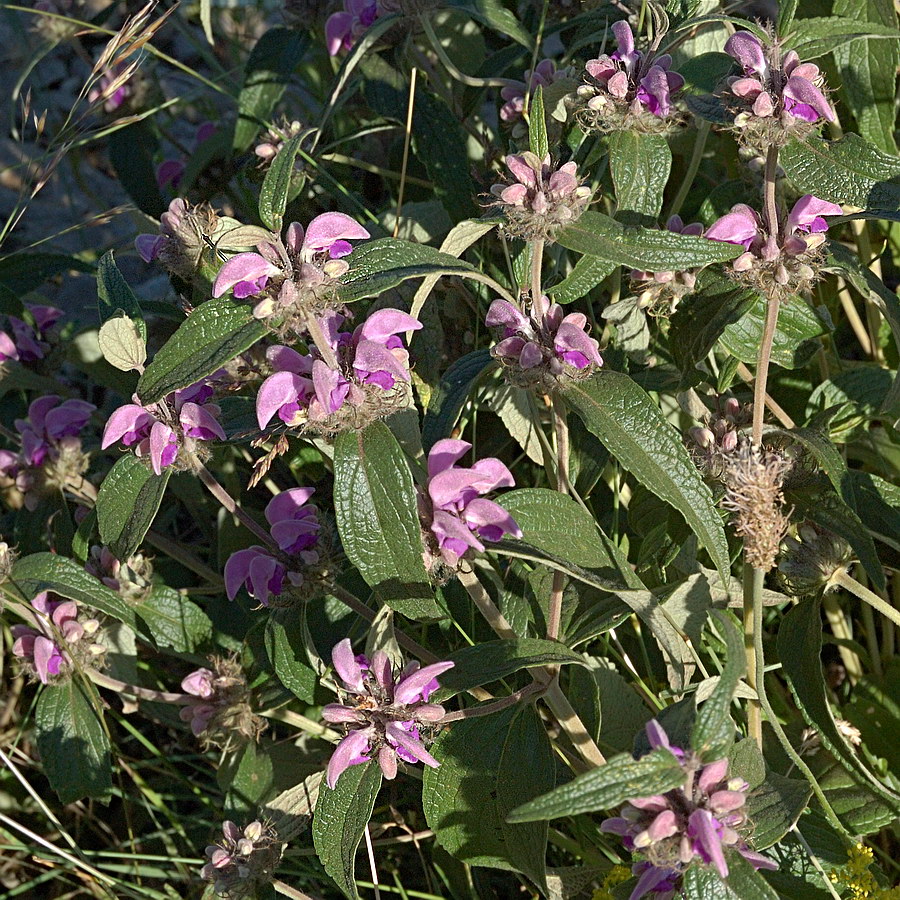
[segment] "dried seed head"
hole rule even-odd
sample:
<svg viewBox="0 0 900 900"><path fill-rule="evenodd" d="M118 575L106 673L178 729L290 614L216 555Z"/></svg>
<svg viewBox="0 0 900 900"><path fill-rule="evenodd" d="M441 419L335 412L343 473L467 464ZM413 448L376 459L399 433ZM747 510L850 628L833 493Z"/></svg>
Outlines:
<svg viewBox="0 0 900 900"><path fill-rule="evenodd" d="M724 474L726 492L721 505L732 514L732 523L737 534L744 539L746 561L754 568L768 571L774 566L781 542L790 521L781 511L783 502L782 485L787 466L785 459L780 453L763 450L751 444L741 446L728 460Z"/></svg>
<svg viewBox="0 0 900 900"><path fill-rule="evenodd" d="M802 596L815 593L823 589L827 590L834 575L838 572L844 570L853 558L852 548L843 538L809 521L797 528L797 537L785 537L782 543L778 566L779 579L787 591L795 596Z"/></svg>

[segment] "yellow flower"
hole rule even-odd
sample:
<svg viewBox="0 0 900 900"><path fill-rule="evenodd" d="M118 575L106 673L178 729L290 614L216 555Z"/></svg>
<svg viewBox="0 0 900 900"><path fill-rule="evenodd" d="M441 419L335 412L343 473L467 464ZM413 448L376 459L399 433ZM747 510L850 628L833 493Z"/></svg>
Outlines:
<svg viewBox="0 0 900 900"><path fill-rule="evenodd" d="M874 875L869 871L874 859L873 851L862 843L858 843L847 851L848 861L846 865L829 873L829 878L833 883L845 885L849 890L848 900L900 900L900 887L886 888L880 887Z"/></svg>
<svg viewBox="0 0 900 900"><path fill-rule="evenodd" d="M609 871L605 877L601 887L593 892L592 900L614 900L613 896L611 892L611 888L627 880L631 877L631 872L629 868L621 865L616 865Z"/></svg>

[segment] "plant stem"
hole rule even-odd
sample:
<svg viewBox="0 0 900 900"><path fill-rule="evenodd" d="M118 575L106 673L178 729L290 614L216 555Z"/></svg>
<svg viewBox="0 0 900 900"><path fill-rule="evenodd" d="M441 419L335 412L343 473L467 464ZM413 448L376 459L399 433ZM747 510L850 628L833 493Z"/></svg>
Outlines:
<svg viewBox="0 0 900 900"><path fill-rule="evenodd" d="M764 660L757 658L756 644L758 634L761 648L762 606L761 602L764 574L762 569L754 568L745 561L743 573L743 631L747 674L746 679L748 686L759 694L760 682L764 676ZM761 709L759 700L750 699L747 707L748 733L762 750L762 728Z"/></svg>
<svg viewBox="0 0 900 900"><path fill-rule="evenodd" d="M827 593L823 598L822 604L831 630L838 643L838 651L851 685L855 685L864 674L863 668L860 658L852 648L845 643L852 641L853 636L843 611L836 597Z"/></svg>
<svg viewBox="0 0 900 900"><path fill-rule="evenodd" d="M203 464L198 461L195 469L196 473L201 481L215 498L220 502L224 509L236 517L240 522L266 545L277 549L277 545L267 531L249 516L207 469Z"/></svg>
<svg viewBox="0 0 900 900"><path fill-rule="evenodd" d="M711 127L709 122L701 122L698 127L691 159L678 191L669 211L669 217L679 214L683 204L686 199L698 171Z"/></svg>
<svg viewBox="0 0 900 900"><path fill-rule="evenodd" d="M540 312L539 300L542 294L542 262L545 243L543 239L536 239L531 246L531 281L530 290L532 305L536 315L543 321L543 316Z"/></svg>
<svg viewBox="0 0 900 900"><path fill-rule="evenodd" d="M84 669L85 675L97 685L117 692L131 695L143 699L156 702L185 704L194 699L191 695L183 693L164 692L129 684L110 677L94 669Z"/></svg>
<svg viewBox="0 0 900 900"><path fill-rule="evenodd" d="M900 612L872 591L864 586L842 569L840 569L831 577L831 583L839 585L873 607L877 611L887 618L900 628Z"/></svg>
<svg viewBox="0 0 900 900"><path fill-rule="evenodd" d="M470 564L465 561L458 572L458 578L474 603L496 634L503 639L516 640L518 635L494 603L487 591L481 583Z"/></svg>
<svg viewBox="0 0 900 900"><path fill-rule="evenodd" d="M552 399L552 412L556 443L557 464L556 469L557 490L565 495L568 491L569 485L568 465L569 449L569 435L566 417L565 401L555 392ZM559 639L563 592L566 580L562 572L554 571L548 611L547 637L550 641Z"/></svg>
<svg viewBox="0 0 900 900"><path fill-rule="evenodd" d="M523 700L544 690L544 686L536 681L516 692L493 702L448 713L437 724L445 724L464 719L488 715L518 703Z"/></svg>

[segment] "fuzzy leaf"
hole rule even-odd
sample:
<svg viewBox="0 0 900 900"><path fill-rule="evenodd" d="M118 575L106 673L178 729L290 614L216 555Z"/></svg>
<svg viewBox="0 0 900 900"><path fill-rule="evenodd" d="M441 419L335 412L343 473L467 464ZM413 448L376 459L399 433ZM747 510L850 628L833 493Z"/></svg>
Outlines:
<svg viewBox="0 0 900 900"><path fill-rule="evenodd" d="M113 251L109 251L101 257L97 267L98 308L101 324L122 314L133 321L140 334L141 338L146 341L147 331L139 301L115 263Z"/></svg>
<svg viewBox="0 0 900 900"><path fill-rule="evenodd" d="M266 624L265 635L266 650L271 664L281 683L305 703L313 703L317 679L316 674L307 662L300 609L283 609L272 612Z"/></svg>
<svg viewBox="0 0 900 900"><path fill-rule="evenodd" d="M155 584L147 598L134 605L135 611L144 621L157 644L160 648L170 648L179 653L191 653L211 638L212 632L212 623L206 613L186 596L176 590L161 584Z"/></svg>
<svg viewBox="0 0 900 900"><path fill-rule="evenodd" d="M260 190L259 205L259 215L264 224L276 233L281 233L283 218L294 173L296 157L305 135L300 134L287 141L272 162L267 171Z"/></svg>
<svg viewBox="0 0 900 900"><path fill-rule="evenodd" d="M343 893L352 900L358 900L359 896L355 881L355 860L356 852L370 818L382 780L382 773L376 761L351 766L341 774L333 790L321 784L314 814L312 832L314 846L320 862Z"/></svg>
<svg viewBox="0 0 900 900"><path fill-rule="evenodd" d="M390 607L411 618L437 618L443 615L435 600L422 557L423 548L414 487L408 464L398 443L385 424L376 421L361 432L343 432L336 440L334 450L334 499L336 520L345 552L367 582Z"/></svg>
<svg viewBox="0 0 900 900"><path fill-rule="evenodd" d="M662 135L646 134L630 131L616 131L609 137L609 163L615 191L618 218L622 220L625 213L631 214L638 222L646 216L655 221L662 207L663 195L670 173L672 157L667 140Z"/></svg>
<svg viewBox="0 0 900 900"><path fill-rule="evenodd" d="M144 404L157 402L170 392L196 383L248 349L265 335L266 327L253 317L249 307L226 297L210 300L197 307L156 354L139 380L137 393Z"/></svg>

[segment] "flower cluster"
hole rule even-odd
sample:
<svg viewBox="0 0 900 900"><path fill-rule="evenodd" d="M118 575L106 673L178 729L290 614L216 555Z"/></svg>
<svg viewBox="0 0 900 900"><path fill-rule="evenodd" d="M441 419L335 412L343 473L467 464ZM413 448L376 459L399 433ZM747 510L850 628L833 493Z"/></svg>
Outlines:
<svg viewBox="0 0 900 900"><path fill-rule="evenodd" d="M555 62L551 59L543 59L533 69L525 72L524 81L514 81L502 88L500 94L504 102L501 107L499 113L500 121L508 125L516 125L523 117L526 95L534 93L538 87L547 88L567 75L567 70L557 70Z"/></svg>
<svg viewBox="0 0 900 900"><path fill-rule="evenodd" d="M32 402L29 406L27 419L15 419L15 426L21 437L21 450L17 453L0 449L0 475L14 480L17 488L25 497L25 504L28 509L35 509L45 494L79 482L88 465L88 458L82 451L80 433L97 407L84 401L72 399L60 402L58 395L47 395Z"/></svg>
<svg viewBox="0 0 900 900"><path fill-rule="evenodd" d="M206 202L193 207L179 197L170 202L166 212L161 215L159 232L155 234L140 234L135 240L135 249L146 263L157 261L173 274L182 278L191 279L200 268L208 247L207 241L211 242L220 224L219 217Z"/></svg>
<svg viewBox="0 0 900 900"><path fill-rule="evenodd" d="M617 42L616 52L587 61L585 68L585 82L577 91L584 104L580 112L580 118L584 123L603 130L635 129L645 131L660 131L667 128L673 111L672 98L684 85L684 77L671 70L671 57L667 55L646 55L635 49L634 34L626 21L618 21L611 26Z"/></svg>
<svg viewBox="0 0 900 900"><path fill-rule="evenodd" d="M559 229L575 222L591 202L591 189L580 182L575 162L570 162L558 167L551 163L549 154L542 160L529 150L521 154L506 156L505 164L515 180L512 184L500 183L491 186L491 193L498 198L492 205L504 213L506 220L505 228L511 235L529 240L552 240Z"/></svg>
<svg viewBox="0 0 900 900"><path fill-rule="evenodd" d="M197 737L203 737L206 742L224 745L236 737L242 740L256 740L264 727L263 721L253 713L250 704L250 692L240 665L232 659L214 658L211 662L213 669L201 668L187 675L181 682L181 689L189 696L179 714L182 721L189 722L193 734Z"/></svg>
<svg viewBox="0 0 900 900"><path fill-rule="evenodd" d="M153 569L151 561L139 553L135 553L124 562L120 561L108 547L93 545L90 550L84 569L99 580L107 587L120 594L129 602L138 603L146 599L152 588L152 579Z"/></svg>
<svg viewBox="0 0 900 900"><path fill-rule="evenodd" d="M632 286L638 298L639 306L656 315L667 316L674 313L683 297L693 292L697 280L696 272L691 270L654 272L631 270L630 275ZM686 225L678 214L670 217L666 223L666 230L679 234L695 236L701 236L704 230L702 223L691 223Z"/></svg>
<svg viewBox="0 0 900 900"><path fill-rule="evenodd" d="M256 406L259 427L264 428L276 416L287 425L325 433L332 433L349 428L359 428L394 411L399 398L395 388L399 382L410 382L409 358L399 334L422 328L420 322L406 313L393 309L383 309L375 312L351 332L338 330L346 319L340 313L330 312L318 319L329 356L315 343L306 356L284 346L274 346L266 354L276 371L260 386Z"/></svg>
<svg viewBox="0 0 900 900"><path fill-rule="evenodd" d="M793 205L785 223L779 223L778 234L768 233L758 212L745 204L737 204L724 216L715 221L706 231L705 237L711 240L727 242L744 246L746 251L731 263L731 271L735 277L769 293L772 289L781 289L786 296L809 290L818 278L819 251L825 241L828 223L824 217L838 215L843 211L839 205L805 194Z"/></svg>
<svg viewBox="0 0 900 900"><path fill-rule="evenodd" d="M283 148L286 142L298 136L304 132L304 127L300 121L283 119L279 124L268 129L260 141L254 148L254 154L259 158L261 166L268 166ZM295 161L295 169L301 169L304 165L303 160L298 157ZM307 128L307 134L312 130Z"/></svg>
<svg viewBox="0 0 900 900"><path fill-rule="evenodd" d="M428 481L425 490L419 493L419 512L425 535L425 561L429 570L439 567L441 561L453 570L458 568L460 560L471 551L484 552L483 541L500 541L505 533L521 539L522 531L509 513L495 502L486 499L485 495L501 487L513 487L515 483L511 471L497 458L486 458L475 462L470 469L455 465L473 447L469 442L453 439L444 439L435 443L428 455Z"/></svg>
<svg viewBox="0 0 900 900"><path fill-rule="evenodd" d="M782 56L778 41L765 44L751 32L738 32L727 41L724 48L742 67L744 75L728 79L728 99L736 111L735 126L741 141L755 147L781 146L790 139L805 137L821 120L836 121L836 117L823 91L823 79L817 66L811 63L801 63L795 50Z"/></svg>
<svg viewBox="0 0 900 900"><path fill-rule="evenodd" d="M631 799L618 816L604 821L600 830L621 836L625 847L639 858L631 870L639 879L628 900L637 900L650 893L657 900L669 900L680 895L680 884L685 869L694 861L713 865L723 879L729 872L724 853L726 848L734 848L756 868L776 868L775 864L750 849L740 833L747 822L744 808L749 785L741 778L727 779L728 758L703 765L694 754L671 745L663 728L653 719L645 728L652 749L666 749L678 759L685 773L685 784L664 794Z"/></svg>
<svg viewBox="0 0 900 900"><path fill-rule="evenodd" d="M73 660L77 659L80 665L90 664L94 665L105 652L105 647L95 640L100 624L96 619L79 620L79 610L75 601L62 599L44 590L31 600L33 627L28 625L13 625L11 629L14 641L12 649L14 655L23 661L43 684L48 684L73 666Z"/></svg>
<svg viewBox="0 0 900 900"><path fill-rule="evenodd" d="M225 441L225 434L217 419L220 411L218 406L208 402L213 394L213 389L205 380L174 392L157 403L142 405L136 394L133 398L134 402L120 407L113 412L105 427L101 443L102 450L120 441L127 447L133 448L137 457L149 456L154 473L159 476L163 469L176 464L189 469L192 464L192 458L200 449L200 444L217 439Z"/></svg>
<svg viewBox="0 0 900 900"><path fill-rule="evenodd" d="M230 258L220 269L213 286L213 296L218 298L230 290L236 299L257 298L253 311L255 318L266 319L276 316L302 334L306 315L325 310L333 302L337 278L349 270L349 265L344 258L351 253L353 248L349 241L369 238L369 232L347 215L340 213L324 213L314 218L306 229L298 222L291 223L286 230L285 239L273 233L256 247L258 252L240 253ZM299 316L299 324L290 320L293 316Z"/></svg>
<svg viewBox="0 0 900 900"><path fill-rule="evenodd" d="M344 0L343 10L333 13L326 22L325 33L328 52L331 56L350 50L359 39L381 14L378 0Z"/></svg>
<svg viewBox="0 0 900 900"><path fill-rule="evenodd" d="M783 540L777 566L779 581L792 596L805 596L830 587L833 576L847 567L853 559L853 552L849 544L841 537L811 522L805 522L797 528L797 538L786 536Z"/></svg>
<svg viewBox="0 0 900 900"><path fill-rule="evenodd" d="M740 431L752 420L752 407L748 406L743 407L735 398L728 398L718 411L705 420L705 424L692 427L688 432L688 449L695 463L705 476L714 479L721 479L726 471L728 459L737 449L741 438Z"/></svg>
<svg viewBox="0 0 900 900"><path fill-rule="evenodd" d="M486 326L500 328L501 341L491 349L492 355L503 363L511 382L524 387L536 387L543 391L552 390L556 385L556 378L578 374L587 376L595 366L602 365L598 342L587 334L587 317L581 313L566 314L559 304L551 303L545 294L532 307L529 316L511 302L499 299L491 304L485 320Z"/></svg>
<svg viewBox="0 0 900 900"><path fill-rule="evenodd" d="M224 821L223 826L223 838L221 843L205 847L206 862L201 871L201 877L212 884L216 895L234 900L255 897L259 888L271 882L273 873L280 859L283 847L273 828L259 821L250 822L242 831L234 822Z"/></svg>
<svg viewBox="0 0 900 900"><path fill-rule="evenodd" d="M280 493L269 502L265 510L272 538L278 549L255 545L232 554L225 565L224 577L227 596L232 601L242 586L263 606L271 605L272 598L285 596L280 605L299 595L304 597L320 589L328 569L324 562L317 507L308 502L314 492L314 488L294 488Z"/></svg>
<svg viewBox="0 0 900 900"><path fill-rule="evenodd" d="M850 900L900 900L900 886L885 888L880 885L875 875L870 869L874 861L874 854L872 850L860 842L847 850L848 862L841 868L831 870L828 874L829 879L833 884L846 886L849 890L848 894L841 893Z"/></svg>
<svg viewBox="0 0 900 900"><path fill-rule="evenodd" d="M15 316L9 315L7 317L9 331L0 330L0 364L7 360L18 361L24 363L34 362L44 358L49 348L46 338L63 313L61 309L45 305L25 304L24 307L34 320L34 326Z"/></svg>
<svg viewBox="0 0 900 900"><path fill-rule="evenodd" d="M422 668L415 660L396 673L384 651L375 652L370 660L364 655L354 655L350 639L345 639L333 648L332 656L334 667L348 696L340 703L326 705L321 713L328 723L345 725L348 731L335 750L327 767L326 781L333 789L340 775L350 766L376 759L386 779L396 777L398 757L408 763L422 762L432 768L440 765L425 749L420 729L434 724L445 716L443 706L427 702L430 695L439 688L437 677L455 665L450 661L431 664Z"/></svg>

